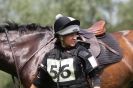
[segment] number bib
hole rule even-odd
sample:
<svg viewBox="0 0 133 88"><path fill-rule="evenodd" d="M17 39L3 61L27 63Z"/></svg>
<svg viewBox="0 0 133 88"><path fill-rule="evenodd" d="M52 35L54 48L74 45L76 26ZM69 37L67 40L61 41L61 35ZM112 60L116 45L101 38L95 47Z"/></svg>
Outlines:
<svg viewBox="0 0 133 88"><path fill-rule="evenodd" d="M57 83L58 76L59 74L59 82L64 82L68 81L75 80L74 68L73 59L74 58L70 58L61 60L51 59L47 59L47 70L50 75L55 83L56 81ZM59 73L59 67L60 69L60 76Z"/></svg>

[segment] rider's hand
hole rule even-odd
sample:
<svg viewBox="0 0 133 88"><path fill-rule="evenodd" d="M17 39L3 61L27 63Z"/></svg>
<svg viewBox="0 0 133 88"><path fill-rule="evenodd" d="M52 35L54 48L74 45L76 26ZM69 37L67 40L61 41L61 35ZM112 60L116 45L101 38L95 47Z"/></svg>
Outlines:
<svg viewBox="0 0 133 88"><path fill-rule="evenodd" d="M38 88L33 84L29 87L32 88Z"/></svg>

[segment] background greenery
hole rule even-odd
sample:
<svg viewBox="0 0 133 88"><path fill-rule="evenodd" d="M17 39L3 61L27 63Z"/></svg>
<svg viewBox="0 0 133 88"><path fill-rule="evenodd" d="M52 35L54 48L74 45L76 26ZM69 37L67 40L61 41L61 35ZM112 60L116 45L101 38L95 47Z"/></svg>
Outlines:
<svg viewBox="0 0 133 88"><path fill-rule="evenodd" d="M14 86L14 84L13 83L10 75L2 71L0 71L0 88L13 88Z"/></svg>
<svg viewBox="0 0 133 88"><path fill-rule="evenodd" d="M21 24L32 23L36 23L40 24L44 26L46 25L50 25L52 26L54 22L56 14L60 13L67 16L71 16L76 18L80 20L81 22L81 27L83 28L87 28L95 22L101 19L105 20L107 24L106 27L108 32L111 32L120 30L133 29L133 10L132 12L133 4L133 0L0 0L0 22L1 24L6 21L8 20L10 21L14 21ZM0 88L13 88L12 83L11 76L2 72L0 72Z"/></svg>

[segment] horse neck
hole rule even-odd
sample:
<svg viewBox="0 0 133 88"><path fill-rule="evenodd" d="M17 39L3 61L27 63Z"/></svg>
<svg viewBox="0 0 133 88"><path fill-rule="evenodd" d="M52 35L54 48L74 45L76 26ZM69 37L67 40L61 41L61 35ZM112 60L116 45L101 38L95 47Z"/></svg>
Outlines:
<svg viewBox="0 0 133 88"><path fill-rule="evenodd" d="M33 33L33 32L26 34L22 35L21 36L19 32L15 31L9 31L8 35L10 43L11 43L13 48L13 52L11 50L8 41L7 43L7 38L5 34L6 33L0 33L0 49L1 47L0 52L0 69L10 74L15 75L16 75L16 69L15 69L16 67L14 63L14 59L17 59L17 62L19 66L17 67L22 68L20 67L25 65L24 64L31 55L32 54L42 45L44 45L41 43L44 43L49 39L51 35L49 34L47 34L48 35L50 36L46 36L46 32L39 32ZM14 51L14 54L15 58L13 58L13 53ZM24 52L25 51L27 52Z"/></svg>
<svg viewBox="0 0 133 88"><path fill-rule="evenodd" d="M16 72L13 64L12 63L14 62L12 58L12 53L9 47L9 45L7 41L7 38L5 33L0 33L0 70L1 70L10 74L15 75L16 75ZM18 37L19 37L19 32L15 31L11 31L8 33L9 41L12 42Z"/></svg>
<svg viewBox="0 0 133 88"><path fill-rule="evenodd" d="M7 60L4 60L4 59L11 59L7 57L0 58L0 70L4 71L4 72L6 72L12 75L16 76L16 70L13 64L13 65L8 62ZM3 59L3 58L5 58Z"/></svg>
<svg viewBox="0 0 133 88"><path fill-rule="evenodd" d="M40 61L43 60L38 57L43 57L43 55L41 54L48 52L50 48L51 47L47 48L46 49L46 45L49 44L49 45L53 43L50 42L53 38L54 37L52 32L48 31L44 32L40 32L35 34L33 34L26 36L25 37L21 43L16 44L17 48L18 46L21 47L23 47L23 49L26 49L26 53L22 55L21 51L19 56L23 56L25 57L21 58L20 63L21 63L20 67L22 71L24 67L25 66L30 62L32 65L33 58L36 62L37 63L42 62ZM28 60L23 61L21 60L26 59ZM19 49L23 50L21 48ZM35 64L37 65L39 64Z"/></svg>

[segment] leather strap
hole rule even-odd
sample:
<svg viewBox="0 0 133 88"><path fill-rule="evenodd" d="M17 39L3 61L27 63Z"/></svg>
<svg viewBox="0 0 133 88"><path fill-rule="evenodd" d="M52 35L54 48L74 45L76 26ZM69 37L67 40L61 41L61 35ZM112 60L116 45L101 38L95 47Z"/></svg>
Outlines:
<svg viewBox="0 0 133 88"><path fill-rule="evenodd" d="M119 52L118 52L109 46L105 43L99 40L98 42L102 45L104 46L109 50L114 53L118 55L120 55Z"/></svg>

